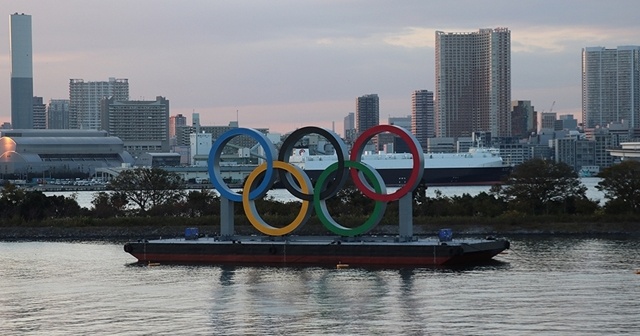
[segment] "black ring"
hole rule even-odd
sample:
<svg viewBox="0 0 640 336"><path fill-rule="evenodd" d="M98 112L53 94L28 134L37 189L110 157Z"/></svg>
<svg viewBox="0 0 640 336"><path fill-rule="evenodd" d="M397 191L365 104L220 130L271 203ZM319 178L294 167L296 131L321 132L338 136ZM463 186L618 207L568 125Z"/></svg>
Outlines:
<svg viewBox="0 0 640 336"><path fill-rule="evenodd" d="M341 189L349 176L347 169L345 167L345 161L349 159L344 141L334 132L327 129L313 126L308 126L296 130L289 135L283 143L278 154L278 160L289 163L289 156L297 142L304 136L310 134L317 134L322 136L328 140L333 146L336 152L338 165L335 175L335 180L332 184L320 193L320 199L326 199L332 197ZM313 201L313 192L310 194L304 194L293 182L291 174L283 170L278 170L280 181L287 190L294 196L302 200Z"/></svg>

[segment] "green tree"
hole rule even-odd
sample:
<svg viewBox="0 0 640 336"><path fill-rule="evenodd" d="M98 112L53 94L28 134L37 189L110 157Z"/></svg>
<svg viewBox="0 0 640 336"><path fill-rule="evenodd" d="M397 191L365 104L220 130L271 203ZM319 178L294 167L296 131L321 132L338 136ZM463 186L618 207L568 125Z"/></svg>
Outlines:
<svg viewBox="0 0 640 336"><path fill-rule="evenodd" d="M103 218L116 217L125 214L126 206L128 203L126 196L120 192L112 192L110 193L102 191L97 193L92 201L93 208L91 210L94 216L98 218Z"/></svg>
<svg viewBox="0 0 640 336"><path fill-rule="evenodd" d="M625 161L602 170L599 175L603 179L597 184L596 188L604 193L604 196L607 200L605 204L605 211L609 213L631 212L636 213L640 212L640 162L631 160L625 160Z"/></svg>
<svg viewBox="0 0 640 336"><path fill-rule="evenodd" d="M25 192L12 183L6 182L3 187L1 191L0 204L0 214L2 219L13 218L19 215L19 207L22 203L25 197Z"/></svg>
<svg viewBox="0 0 640 336"><path fill-rule="evenodd" d="M577 213L575 204L579 201L589 201L586 196L587 188L583 185L575 171L565 163L556 163L552 161L537 159L533 159L516 166L502 187L492 188L492 192L506 200L512 210L535 215L557 213Z"/></svg>
<svg viewBox="0 0 640 336"><path fill-rule="evenodd" d="M141 214L152 208L183 201L185 193L184 189L186 185L183 179L177 174L158 168L134 168L136 169L124 170L107 184L107 189L121 195L129 202L137 205Z"/></svg>
<svg viewBox="0 0 640 336"><path fill-rule="evenodd" d="M185 209L183 212L190 217L197 217L218 214L220 209L220 200L219 195L208 189L203 189L199 191L191 191L187 194L185 204Z"/></svg>

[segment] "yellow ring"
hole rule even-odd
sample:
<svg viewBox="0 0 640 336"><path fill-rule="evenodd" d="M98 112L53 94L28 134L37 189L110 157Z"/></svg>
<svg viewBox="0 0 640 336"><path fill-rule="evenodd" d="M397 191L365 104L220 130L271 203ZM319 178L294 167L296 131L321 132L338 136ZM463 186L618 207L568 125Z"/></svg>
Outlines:
<svg viewBox="0 0 640 336"><path fill-rule="evenodd" d="M267 169L267 164L263 163L254 169L247 178L244 185L242 196L242 202L245 213L250 223L259 231L267 235L274 236L282 236L290 233L306 222L311 213L310 201L302 201L301 209L295 219L285 227L279 228L274 227L268 224L261 218L256 209L254 200L251 200L249 196L252 185L258 176ZM313 193L310 180L306 174L298 167L283 161L273 161L273 168L285 170L295 178L300 185L302 193L309 194Z"/></svg>

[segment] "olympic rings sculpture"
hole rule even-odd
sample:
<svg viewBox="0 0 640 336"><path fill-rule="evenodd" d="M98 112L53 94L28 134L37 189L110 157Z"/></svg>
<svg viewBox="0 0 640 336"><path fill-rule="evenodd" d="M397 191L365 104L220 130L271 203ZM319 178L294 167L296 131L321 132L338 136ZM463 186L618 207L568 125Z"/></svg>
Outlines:
<svg viewBox="0 0 640 336"><path fill-rule="evenodd" d="M403 128L391 125L378 125L363 132L355 141L350 154L344 141L334 132L323 128L312 126L303 127L291 133L283 143L279 152L265 135L251 128L238 128L225 132L214 142L209 154L208 163L210 179L212 184L222 197L234 202L241 202L248 220L258 231L271 236L281 236L291 233L306 223L314 210L322 224L330 231L340 236L354 236L366 233L380 222L384 214L388 202L399 200L414 190L421 181L424 170L424 156L421 145L412 134ZM393 193L387 194L385 183L377 171L362 161L365 145L376 135L385 132L393 133L398 136L409 146L413 161L412 171L406 184ZM256 167L248 176L243 186L244 193L235 193L222 179L220 165L222 152L226 144L235 136L249 136L256 140L263 148L265 162ZM325 200L334 196L344 185L348 178L352 179L357 189L375 202L373 213L364 223L357 227L351 228L345 227L335 221L329 213ZM289 163L289 154L300 139L309 134L319 134L331 143L336 151L337 161L325 169L313 185L305 172L300 168ZM292 222L281 228L271 226L262 219L258 213L254 201L264 196L272 187L277 177L290 194L302 201L300 211ZM278 170L277 176L274 170Z"/></svg>

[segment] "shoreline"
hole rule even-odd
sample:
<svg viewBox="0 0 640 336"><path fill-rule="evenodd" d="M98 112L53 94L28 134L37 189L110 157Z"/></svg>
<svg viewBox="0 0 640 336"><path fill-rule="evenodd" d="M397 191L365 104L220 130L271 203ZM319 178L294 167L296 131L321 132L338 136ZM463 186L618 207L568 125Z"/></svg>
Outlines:
<svg viewBox="0 0 640 336"><path fill-rule="evenodd" d="M0 241L117 241L121 242L134 241L141 239L154 239L183 237L186 226L132 226L128 227L120 226L49 227L39 226L29 227L22 226L18 227L0 227ZM543 229L538 227L534 228L513 227L502 230L489 226L451 225L446 227L452 228L454 236L471 237L486 236L507 237L534 236L595 237L609 237L613 236L640 237L640 225L634 223L632 228L623 229L616 225L607 229L600 227L596 229L590 226L586 227L582 230L554 229L550 226ZM438 230L445 227L434 228L427 225L414 225L414 235L420 237L437 237ZM381 225L369 234L374 235L397 235L397 225ZM198 226L200 234L210 236L215 236L219 234L219 225ZM243 225L236 225L236 234L241 235L260 235L253 227ZM335 236L325 232L315 232L311 230L302 230L299 235L324 235Z"/></svg>

